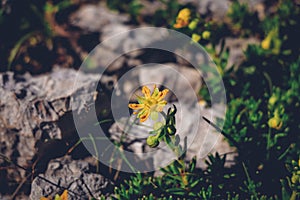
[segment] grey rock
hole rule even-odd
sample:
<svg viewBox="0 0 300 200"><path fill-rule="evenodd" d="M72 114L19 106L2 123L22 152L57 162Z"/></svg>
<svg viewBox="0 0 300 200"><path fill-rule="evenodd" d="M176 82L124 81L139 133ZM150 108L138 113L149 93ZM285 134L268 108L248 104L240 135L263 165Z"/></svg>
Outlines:
<svg viewBox="0 0 300 200"><path fill-rule="evenodd" d="M252 38L254 37L246 39L236 38L228 38L226 39L225 48L229 48L230 52L229 56L228 61L227 67L234 65L238 66L245 58L244 52L248 46L248 45L253 44L258 44L261 42L256 38Z"/></svg>
<svg viewBox="0 0 300 200"><path fill-rule="evenodd" d="M45 197L51 196L52 197L66 189L68 190L69 198L70 199L78 200L83 199L88 199L91 197L99 198L110 186L111 182L99 174L89 173L89 165L86 161L78 160L71 160L70 157L64 157L64 158L53 160L49 163L48 168L45 174L40 174L40 176L44 178L36 177L33 182L30 197L32 199L39 199L44 196ZM44 180L45 179L55 184L52 184Z"/></svg>
<svg viewBox="0 0 300 200"><path fill-rule="evenodd" d="M173 92L176 98L186 103L190 102L190 99L196 95L199 91L201 87L201 72L193 68L182 66L172 63L168 63L161 65L151 65L141 68L139 78L141 86L145 83L159 83L162 85L167 86L170 91ZM197 99L194 100L197 101Z"/></svg>
<svg viewBox="0 0 300 200"><path fill-rule="evenodd" d="M135 27L121 24L111 24L103 27L103 33L101 37L101 42L100 46L105 50L112 51L120 56L125 53L129 54L128 56L132 58L137 56L143 53L142 49L158 41L162 41L166 37L168 33L167 29L162 29L159 31L150 27L139 27L141 31L137 30L137 31L133 29L138 27ZM131 33L130 30L134 30Z"/></svg>
<svg viewBox="0 0 300 200"><path fill-rule="evenodd" d="M105 26L101 29L102 33L100 39L101 42L106 40L112 37L114 37L114 41L114 42L107 43L109 44L106 46L113 50L117 50L116 49L121 47L122 43L121 42L129 35L124 34L124 32L126 32L130 30L130 26L122 24L116 23L112 24L109 24ZM123 33L125 37L115 37L116 36L121 33Z"/></svg>
<svg viewBox="0 0 300 200"><path fill-rule="evenodd" d="M226 0L222 1L204 0L200 1L198 1L198 12L202 14L207 14L205 13L211 12L213 16L220 19L224 18L230 5L230 2Z"/></svg>
<svg viewBox="0 0 300 200"><path fill-rule="evenodd" d="M121 24L128 20L128 15L121 14L119 13L113 12L104 6L100 4L96 5L87 5L83 6L76 12L70 17L70 20L73 25L81 28L84 30L92 32L101 32L103 26L110 24L117 24L115 23Z"/></svg>
<svg viewBox="0 0 300 200"><path fill-rule="evenodd" d="M101 46L100 48L96 47L94 50L93 54L90 57L96 61L95 66L94 68L99 67L100 67L104 70L102 71L111 72L115 72L123 67L126 62L125 57L118 53L110 49L105 47L105 48Z"/></svg>
<svg viewBox="0 0 300 200"><path fill-rule="evenodd" d="M140 14L143 16L152 16L156 13L155 12L161 9L166 9L166 4L162 3L164 2L158 1L152 1L142 0L144 1L140 1L141 5L143 6L141 10L140 9Z"/></svg>
<svg viewBox="0 0 300 200"><path fill-rule="evenodd" d="M32 76L28 74L22 75L16 75L10 72L0 74L0 93L1 97L0 104L0 152L21 166L30 168L34 158L35 154L40 153L42 157L49 157L54 152L46 150L42 152L38 150L44 146L44 139L61 141L63 139L67 140L74 137L73 127L63 121L64 116L73 109L78 113L82 113L86 112L86 105L93 105L95 101L95 89L100 77L93 74L86 74L70 69L59 69L57 68L48 74L36 76ZM4 170L6 174L3 181L4 185L12 181L21 181L25 176L25 171L21 169L15 170ZM73 93L78 93L77 98L79 99L71 107L70 103ZM65 154L59 148L51 147L58 151L58 155ZM0 166L6 165L4 161L0 158ZM38 141L42 141L42 145L36 148ZM63 126L64 131L60 130ZM77 84L74 86L75 80Z"/></svg>
<svg viewBox="0 0 300 200"><path fill-rule="evenodd" d="M222 20L224 20L224 16L225 18L232 1L226 0L221 1L209 0L200 0L202 1L194 0L180 0L178 1L182 4L193 4L197 9L198 7L198 12L201 14L206 14L211 13L212 17ZM247 4L251 10L255 11L259 11L259 6L263 5L264 0L240 0L239 2Z"/></svg>

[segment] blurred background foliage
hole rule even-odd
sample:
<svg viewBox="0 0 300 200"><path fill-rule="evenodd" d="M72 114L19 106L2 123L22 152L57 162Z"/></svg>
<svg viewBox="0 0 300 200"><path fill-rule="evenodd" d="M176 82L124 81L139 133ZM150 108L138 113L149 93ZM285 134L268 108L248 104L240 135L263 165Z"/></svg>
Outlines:
<svg viewBox="0 0 300 200"><path fill-rule="evenodd" d="M92 3L96 1L56 0L47 0L43 1L35 0L26 0L22 1L10 0L3 0L1 5L0 12L0 71L12 70L18 73L23 73L27 71L33 74L41 73L49 71L53 65L58 64L68 67L80 65L83 58L76 45L80 33L78 29L70 24L68 19L71 13L75 11L84 3Z"/></svg>

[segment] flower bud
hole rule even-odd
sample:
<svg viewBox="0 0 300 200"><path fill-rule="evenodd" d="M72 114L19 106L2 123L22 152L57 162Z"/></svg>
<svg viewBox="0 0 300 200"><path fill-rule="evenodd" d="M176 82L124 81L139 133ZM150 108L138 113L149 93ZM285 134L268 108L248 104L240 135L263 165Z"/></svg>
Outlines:
<svg viewBox="0 0 300 200"><path fill-rule="evenodd" d="M211 35L210 31L205 31L202 33L202 37L207 40L209 39Z"/></svg>
<svg viewBox="0 0 300 200"><path fill-rule="evenodd" d="M175 117L173 116L168 116L167 119L166 124L169 125L175 125L176 121Z"/></svg>
<svg viewBox="0 0 300 200"><path fill-rule="evenodd" d="M176 132L176 128L172 125L168 126L167 127L167 133L170 135L174 135Z"/></svg>
<svg viewBox="0 0 300 200"><path fill-rule="evenodd" d="M261 43L261 47L266 50L270 49L271 43L271 38L269 37L265 38Z"/></svg>
<svg viewBox="0 0 300 200"><path fill-rule="evenodd" d="M158 146L159 144L159 143L158 139L156 135L152 135L148 137L146 141L147 144L152 148L154 148Z"/></svg>
<svg viewBox="0 0 300 200"><path fill-rule="evenodd" d="M269 102L268 100L269 105L274 106L275 102L276 104L277 98L275 95L272 95L269 100Z"/></svg>
<svg viewBox="0 0 300 200"><path fill-rule="evenodd" d="M173 108L169 108L167 114L169 116L175 116L175 115L177 111L177 109L175 105L173 103Z"/></svg>
<svg viewBox="0 0 300 200"><path fill-rule="evenodd" d="M291 182L294 184L298 183L300 180L300 179L299 175L294 174L291 179Z"/></svg>
<svg viewBox="0 0 300 200"><path fill-rule="evenodd" d="M191 22L190 23L188 26L189 29L192 30L196 29L199 21L199 19L195 19Z"/></svg>
<svg viewBox="0 0 300 200"><path fill-rule="evenodd" d="M192 36L192 41L196 42L196 44L199 40L200 42L201 36L195 33L193 33Z"/></svg>
<svg viewBox="0 0 300 200"><path fill-rule="evenodd" d="M272 117L274 118L269 119L268 123L269 127L273 128L277 130L281 129L281 128L283 124L280 118L276 117Z"/></svg>

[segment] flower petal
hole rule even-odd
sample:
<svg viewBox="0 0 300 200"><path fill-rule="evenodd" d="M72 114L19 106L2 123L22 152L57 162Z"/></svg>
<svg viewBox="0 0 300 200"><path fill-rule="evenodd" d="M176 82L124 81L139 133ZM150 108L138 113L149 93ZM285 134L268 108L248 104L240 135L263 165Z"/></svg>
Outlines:
<svg viewBox="0 0 300 200"><path fill-rule="evenodd" d="M137 96L137 100L139 104L144 104L144 103L146 99L143 97Z"/></svg>
<svg viewBox="0 0 300 200"><path fill-rule="evenodd" d="M154 91L153 89L153 94L150 96L153 98L157 98L157 97L160 93L159 89L155 86Z"/></svg>
<svg viewBox="0 0 300 200"><path fill-rule="evenodd" d="M61 200L68 200L68 192L69 191L65 190L64 191L61 196L60 195Z"/></svg>
<svg viewBox="0 0 300 200"><path fill-rule="evenodd" d="M148 108L146 111L146 108L142 114L141 114L139 118L140 118L140 122L145 122L148 118L150 114L150 110Z"/></svg>
<svg viewBox="0 0 300 200"><path fill-rule="evenodd" d="M144 114L146 111L147 110L149 109L145 107L146 108L144 108L138 112L137 118L141 118L139 117Z"/></svg>
<svg viewBox="0 0 300 200"><path fill-rule="evenodd" d="M164 106L168 103L167 102L166 100L161 100L163 101L160 101L156 104L160 106Z"/></svg>
<svg viewBox="0 0 300 200"><path fill-rule="evenodd" d="M160 91L160 95L158 97L158 101L162 100L167 94L169 91L168 89L164 89L161 93Z"/></svg>
<svg viewBox="0 0 300 200"><path fill-rule="evenodd" d="M144 108L144 104L129 104L128 107L135 110L142 109Z"/></svg>
<svg viewBox="0 0 300 200"><path fill-rule="evenodd" d="M144 97L149 98L151 94L151 93L150 89L146 86L143 86L142 91L142 93L146 96Z"/></svg>

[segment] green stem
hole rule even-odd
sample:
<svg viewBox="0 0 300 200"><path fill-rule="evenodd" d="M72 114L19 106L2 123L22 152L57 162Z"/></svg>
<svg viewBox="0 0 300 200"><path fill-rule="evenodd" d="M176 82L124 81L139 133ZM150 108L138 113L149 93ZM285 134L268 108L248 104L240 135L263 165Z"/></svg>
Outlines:
<svg viewBox="0 0 300 200"><path fill-rule="evenodd" d="M289 146L284 152L278 159L279 160L283 159L287 154L288 153L289 153L292 148L295 144L295 143L291 144Z"/></svg>
<svg viewBox="0 0 300 200"><path fill-rule="evenodd" d="M244 162L242 162L243 168L247 178L247 184L248 190L253 196L254 194L255 199L258 199L258 196L256 191L256 187L252 187L248 186L251 184L255 184L254 183L250 177L250 176Z"/></svg>
<svg viewBox="0 0 300 200"><path fill-rule="evenodd" d="M116 149L117 149L119 153L122 158L126 163L132 171L133 173L137 173L136 169L134 168L126 157L123 152L123 149L121 147L123 146L119 147L120 148L116 147Z"/></svg>
<svg viewBox="0 0 300 200"><path fill-rule="evenodd" d="M263 73L263 74L268 82L270 93L271 95L272 91L272 86L273 86L271 78L268 73L264 72Z"/></svg>
<svg viewBox="0 0 300 200"><path fill-rule="evenodd" d="M124 130L121 135L120 140L120 144L122 144L124 137L125 139L125 134L126 134L130 131L134 124L136 124L136 123L138 120L137 116L136 116L133 122L134 123L129 123L130 119L130 118L127 119L126 124L124 128Z"/></svg>
<svg viewBox="0 0 300 200"><path fill-rule="evenodd" d="M238 142L235 141L230 135L226 133L222 130L216 125L205 117L203 115L202 117L203 119L212 126L219 132L224 136L231 142L232 142L233 145L238 149L240 149L240 144L239 146Z"/></svg>
<svg viewBox="0 0 300 200"><path fill-rule="evenodd" d="M271 131L272 133L270 126L269 128L267 138L267 156L266 154L267 160L268 160L270 156L270 148L272 147L271 140Z"/></svg>
<svg viewBox="0 0 300 200"><path fill-rule="evenodd" d="M95 142L95 140L92 134L89 134L89 136L94 148L97 161L96 170L97 174L99 171L99 158L100 160L99 156L97 146Z"/></svg>
<svg viewBox="0 0 300 200"><path fill-rule="evenodd" d="M291 196L290 199L291 200L296 200L297 196L297 192L295 191L293 191Z"/></svg>
<svg viewBox="0 0 300 200"><path fill-rule="evenodd" d="M164 131L166 135L165 134L164 140L165 142L168 146L175 154L178 157L180 157L182 153L181 149L179 145L177 147L175 144L175 135L171 136L168 135L166 130ZM167 114L164 111L160 112L163 117L164 117L165 121L167 121ZM165 130L166 128L166 123L164 128Z"/></svg>

